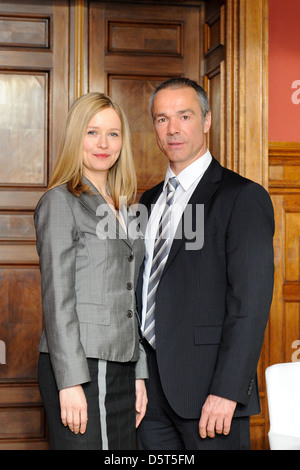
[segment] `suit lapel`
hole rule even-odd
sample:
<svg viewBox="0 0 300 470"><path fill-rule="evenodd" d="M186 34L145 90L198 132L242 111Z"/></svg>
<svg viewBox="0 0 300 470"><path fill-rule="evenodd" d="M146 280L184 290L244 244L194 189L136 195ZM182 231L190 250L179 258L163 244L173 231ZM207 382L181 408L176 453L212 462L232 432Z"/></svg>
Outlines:
<svg viewBox="0 0 300 470"><path fill-rule="evenodd" d="M164 181L152 188L142 195L138 207L138 211L140 212L139 219L140 229L144 236L145 236L147 225L150 218L151 213L153 206L157 201L162 191Z"/></svg>
<svg viewBox="0 0 300 470"><path fill-rule="evenodd" d="M194 206L197 204L201 204L205 205L211 198L219 186L220 181L222 177L222 168L220 164L214 158L195 189L188 203L190 205ZM184 230L181 229L184 227L184 222L186 215L186 208L181 219L179 226L182 232L181 236L179 235L175 235L170 251L166 264L163 271L162 277L172 262L178 251L184 242L187 241L184 235Z"/></svg>

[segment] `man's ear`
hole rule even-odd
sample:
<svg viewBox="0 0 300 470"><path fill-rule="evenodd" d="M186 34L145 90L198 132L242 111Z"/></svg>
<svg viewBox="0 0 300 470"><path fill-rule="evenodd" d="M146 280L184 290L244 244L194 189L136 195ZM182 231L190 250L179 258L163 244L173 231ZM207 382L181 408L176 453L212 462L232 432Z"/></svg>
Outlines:
<svg viewBox="0 0 300 470"><path fill-rule="evenodd" d="M205 134L208 133L209 130L211 126L211 112L209 111L206 115L204 123L204 132Z"/></svg>

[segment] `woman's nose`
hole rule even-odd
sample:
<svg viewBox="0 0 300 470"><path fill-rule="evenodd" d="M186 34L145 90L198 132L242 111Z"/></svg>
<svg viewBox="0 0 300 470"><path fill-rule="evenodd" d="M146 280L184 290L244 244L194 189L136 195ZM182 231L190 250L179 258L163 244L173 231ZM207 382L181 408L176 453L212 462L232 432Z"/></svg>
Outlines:
<svg viewBox="0 0 300 470"><path fill-rule="evenodd" d="M97 143L97 146L103 148L107 148L108 144L107 143L107 139L105 135L99 135Z"/></svg>

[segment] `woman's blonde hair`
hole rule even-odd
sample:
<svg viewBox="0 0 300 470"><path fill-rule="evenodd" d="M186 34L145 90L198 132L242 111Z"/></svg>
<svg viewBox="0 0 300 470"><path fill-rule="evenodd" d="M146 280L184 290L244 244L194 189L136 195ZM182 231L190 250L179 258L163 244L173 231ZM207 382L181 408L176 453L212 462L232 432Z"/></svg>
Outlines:
<svg viewBox="0 0 300 470"><path fill-rule="evenodd" d="M113 166L108 170L108 188L116 208L119 209L120 197L124 197L127 202L127 206L135 202L137 187L136 176L131 148L129 127L126 116L120 107L109 97L102 93L96 92L92 92L82 96L75 101L70 109L56 164L51 178L48 187L50 189L62 184L66 184L69 191L78 196L83 192L91 193L92 191L89 185L84 184L83 178L83 142L87 127L90 121L97 112L107 108L111 108L115 110L121 120L122 148L119 157Z"/></svg>

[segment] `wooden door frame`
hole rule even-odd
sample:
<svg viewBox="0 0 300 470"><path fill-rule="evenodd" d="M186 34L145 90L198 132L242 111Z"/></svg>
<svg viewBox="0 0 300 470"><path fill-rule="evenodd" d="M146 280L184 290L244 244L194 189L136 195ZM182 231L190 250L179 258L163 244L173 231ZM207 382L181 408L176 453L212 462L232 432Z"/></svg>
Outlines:
<svg viewBox="0 0 300 470"><path fill-rule="evenodd" d="M267 188L268 184L268 0L226 0L226 60L224 66L224 101L223 118L224 126L223 130L224 134L223 165L261 184Z"/></svg>

